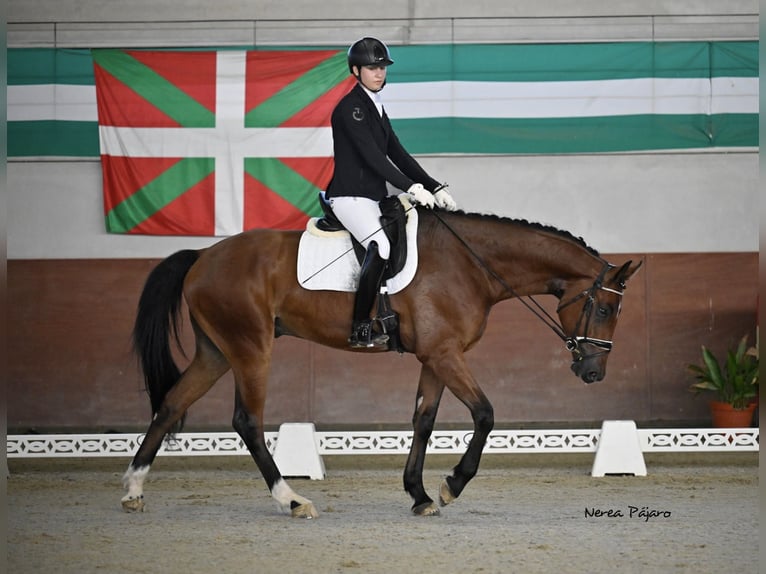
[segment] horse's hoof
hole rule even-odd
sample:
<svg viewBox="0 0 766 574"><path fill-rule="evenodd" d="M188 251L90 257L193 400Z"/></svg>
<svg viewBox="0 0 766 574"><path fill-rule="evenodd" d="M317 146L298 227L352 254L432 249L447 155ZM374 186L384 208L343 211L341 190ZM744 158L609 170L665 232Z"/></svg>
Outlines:
<svg viewBox="0 0 766 574"><path fill-rule="evenodd" d="M145 504L142 496L134 498L124 498L121 502L123 510L128 513L137 512L143 512Z"/></svg>
<svg viewBox="0 0 766 574"><path fill-rule="evenodd" d="M456 498L452 492L446 480L444 480L440 486L439 497L440 502L441 506L445 506L453 502Z"/></svg>
<svg viewBox="0 0 766 574"><path fill-rule="evenodd" d="M291 514L293 518L297 518L314 519L320 517L314 506L312 502L308 502L295 507L291 510Z"/></svg>
<svg viewBox="0 0 766 574"><path fill-rule="evenodd" d="M415 515L422 516L436 516L440 514L440 510L439 509L434 502L428 502L415 506L412 510Z"/></svg>

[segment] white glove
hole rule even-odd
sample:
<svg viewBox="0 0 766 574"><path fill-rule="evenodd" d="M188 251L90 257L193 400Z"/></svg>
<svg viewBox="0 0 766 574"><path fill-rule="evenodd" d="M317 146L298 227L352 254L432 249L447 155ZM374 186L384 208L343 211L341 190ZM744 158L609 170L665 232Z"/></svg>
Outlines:
<svg viewBox="0 0 766 574"><path fill-rule="evenodd" d="M434 195L435 202L438 207L444 209L448 211L457 211L457 204L449 193L446 189L442 189L437 192Z"/></svg>
<svg viewBox="0 0 766 574"><path fill-rule="evenodd" d="M419 182L410 186L406 193L411 197L414 202L423 206L429 209L433 208L435 202L434 195L423 187Z"/></svg>

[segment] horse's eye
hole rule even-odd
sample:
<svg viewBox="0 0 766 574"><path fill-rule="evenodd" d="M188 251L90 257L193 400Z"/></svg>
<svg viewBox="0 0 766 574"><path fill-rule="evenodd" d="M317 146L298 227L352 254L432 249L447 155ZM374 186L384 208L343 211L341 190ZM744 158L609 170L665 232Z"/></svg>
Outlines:
<svg viewBox="0 0 766 574"><path fill-rule="evenodd" d="M603 306L599 306L597 309L597 315L601 318L607 318L611 313L611 309L608 307Z"/></svg>

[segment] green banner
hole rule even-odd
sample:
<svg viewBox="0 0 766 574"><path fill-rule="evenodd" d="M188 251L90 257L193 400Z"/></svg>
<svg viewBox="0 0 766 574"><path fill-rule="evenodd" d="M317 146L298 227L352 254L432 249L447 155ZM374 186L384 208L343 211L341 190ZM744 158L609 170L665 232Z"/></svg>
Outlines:
<svg viewBox="0 0 766 574"><path fill-rule="evenodd" d="M588 153L758 146L758 41L736 42L641 42L562 44L457 44L390 46L395 64L389 70L388 87L381 93L392 121L405 146L416 154L505 154ZM8 49L8 157L99 157L98 128L92 55L89 50ZM270 120L271 109L301 108L306 102L292 101L289 89L262 103L245 118L249 126L277 125L282 117ZM348 73L343 54L317 67L316 76L300 80L315 82L317 95ZM157 77L141 82L151 72L135 60L129 69L131 85L157 86ZM124 52L96 51L100 67L110 70L110 58L126 58ZM195 125L208 126L214 116L202 107ZM154 101L150 92L141 95ZM164 111L173 118L173 108Z"/></svg>

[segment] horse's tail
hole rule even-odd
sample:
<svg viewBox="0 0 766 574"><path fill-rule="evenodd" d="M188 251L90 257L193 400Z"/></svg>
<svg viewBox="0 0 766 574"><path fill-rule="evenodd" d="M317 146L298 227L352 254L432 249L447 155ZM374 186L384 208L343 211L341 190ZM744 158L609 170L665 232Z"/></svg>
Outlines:
<svg viewBox="0 0 766 574"><path fill-rule="evenodd" d="M180 379L181 373L172 356L170 342L171 332L177 346L181 348L179 336L181 317L181 307L184 280L189 270L199 257L199 252L195 250L182 250L166 258L155 267L148 276L139 300L137 314L132 336L134 351L138 357L153 414L157 414L168 392ZM186 417L185 413L171 432L180 432Z"/></svg>

